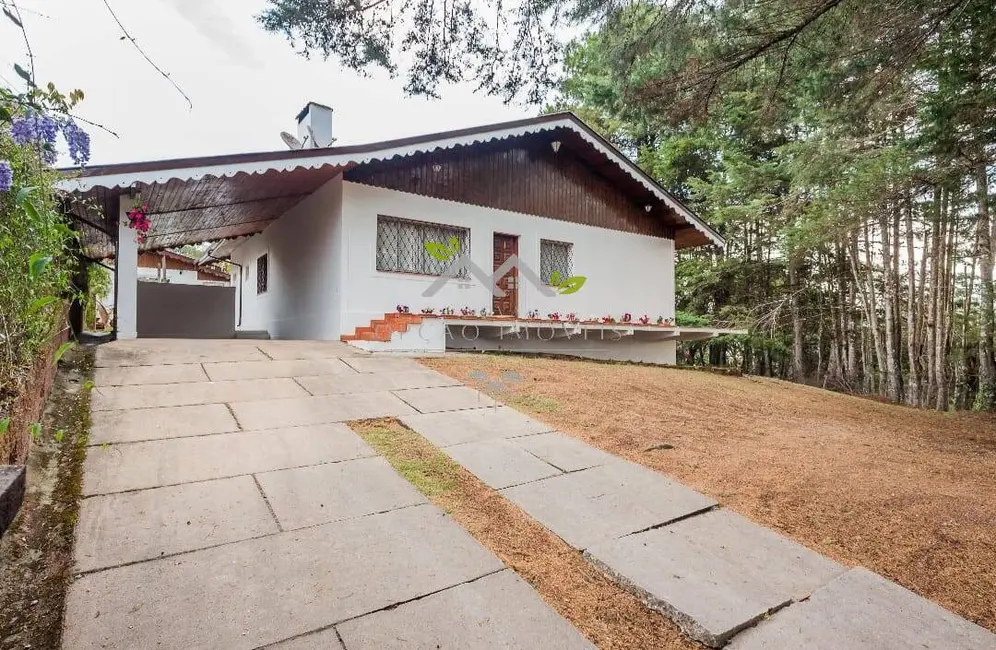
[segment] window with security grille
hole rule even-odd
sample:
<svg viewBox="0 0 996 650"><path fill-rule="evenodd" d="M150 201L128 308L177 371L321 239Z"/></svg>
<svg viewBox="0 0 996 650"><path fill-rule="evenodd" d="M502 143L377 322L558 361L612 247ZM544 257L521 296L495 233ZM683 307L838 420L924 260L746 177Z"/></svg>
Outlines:
<svg viewBox="0 0 996 650"><path fill-rule="evenodd" d="M540 257L540 273L542 281L547 284L551 284L551 278L555 272L559 274L560 281L572 276L572 254L573 244L569 243L547 240L541 240Z"/></svg>
<svg viewBox="0 0 996 650"><path fill-rule="evenodd" d="M459 255L469 255L469 229L455 227L383 216L378 216L377 227L377 253L376 266L377 270L432 275L441 275ZM441 259L429 253L429 249L434 248L438 255L439 247L435 244L442 244L450 253L449 259ZM467 269L461 269L457 276L462 278L467 277Z"/></svg>
<svg viewBox="0 0 996 650"><path fill-rule="evenodd" d="M264 254L257 259L256 268L256 290L257 294L261 294L266 293L268 282L268 255Z"/></svg>

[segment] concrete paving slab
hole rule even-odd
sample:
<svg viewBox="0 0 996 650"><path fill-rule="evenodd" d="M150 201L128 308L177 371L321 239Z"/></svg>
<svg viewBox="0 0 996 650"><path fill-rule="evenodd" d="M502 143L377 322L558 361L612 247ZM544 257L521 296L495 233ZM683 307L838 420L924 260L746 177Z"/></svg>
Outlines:
<svg viewBox="0 0 996 650"><path fill-rule="evenodd" d="M88 498L83 500L76 529L75 571L84 572L158 557L276 533L279 529L251 475L226 479Z"/></svg>
<svg viewBox="0 0 996 650"><path fill-rule="evenodd" d="M344 359L345 362L357 371L363 373L376 373L407 372L423 370L429 370L429 369L410 358L387 356L363 356Z"/></svg>
<svg viewBox="0 0 996 650"><path fill-rule="evenodd" d="M272 645L268 646L263 650L345 650L339 640L337 632L333 627L328 629L298 637Z"/></svg>
<svg viewBox="0 0 996 650"><path fill-rule="evenodd" d="M560 470L534 456L525 450L504 439L481 441L446 447L444 452L490 487L500 489L561 474Z"/></svg>
<svg viewBox="0 0 996 650"><path fill-rule="evenodd" d="M737 632L753 624L770 612L795 600L803 599L844 572L844 567L794 542L727 510L714 510L663 527L592 546L585 553L585 557L650 606L671 618L692 638L712 647L721 647Z"/></svg>
<svg viewBox="0 0 996 650"><path fill-rule="evenodd" d="M339 341L310 341L288 340L286 341L257 341L258 349L268 357L275 360L315 359L324 358L335 358L361 356L369 355L368 352Z"/></svg>
<svg viewBox="0 0 996 650"><path fill-rule="evenodd" d="M937 650L990 650L996 647L996 635L863 568L854 568L813 593L809 600L794 604L735 637L727 648L731 650L908 650L915 648Z"/></svg>
<svg viewBox="0 0 996 650"><path fill-rule="evenodd" d="M505 570L401 606L391 610L378 612L340 624L337 628L349 650L427 650L441 648L465 650L491 650L498 647L507 650L595 650L595 646L586 639L569 623L542 601L535 591L511 570Z"/></svg>
<svg viewBox="0 0 996 650"><path fill-rule="evenodd" d="M249 402L235 402L230 405L243 429L262 429L320 423L341 422L358 419L406 415L416 411L389 392L347 394Z"/></svg>
<svg viewBox="0 0 996 650"><path fill-rule="evenodd" d="M372 457L336 463L256 474L257 479L283 529L288 530L387 511L428 502L422 494L396 472L383 457Z"/></svg>
<svg viewBox="0 0 996 650"><path fill-rule="evenodd" d="M200 364L177 364L173 365L141 366L131 366L100 368L95 368L94 379L94 384L99 387L108 386L159 384L190 382L201 382L210 380Z"/></svg>
<svg viewBox="0 0 996 650"><path fill-rule="evenodd" d="M245 379L291 377L300 377L318 375L357 375L356 371L351 368L337 358L328 359L311 359L272 361L255 361L207 363L202 366L211 380L218 381Z"/></svg>
<svg viewBox="0 0 996 650"><path fill-rule="evenodd" d="M374 451L346 426L339 424L319 425L153 441L89 448L84 467L84 495L94 495L172 485L345 460L375 455Z"/></svg>
<svg viewBox="0 0 996 650"><path fill-rule="evenodd" d="M401 421L437 446L442 447L463 443L530 435L552 431L553 427L528 417L509 407L500 406L496 408L486 408L460 411L410 415L402 417Z"/></svg>
<svg viewBox="0 0 996 650"><path fill-rule="evenodd" d="M25 466L0 465L0 538L16 517L25 496L27 476L27 472Z"/></svg>
<svg viewBox="0 0 996 650"><path fill-rule="evenodd" d="M453 386L451 387L410 389L393 391L395 395L422 413L476 409L494 407L497 403L494 399L479 391L465 386Z"/></svg>
<svg viewBox="0 0 996 650"><path fill-rule="evenodd" d="M174 339L169 340L137 339L133 341L117 341L101 345L97 349L95 367L136 366L186 364L197 364L207 362L238 361L259 361L268 359L256 346L254 341L229 341L215 340L211 341Z"/></svg>
<svg viewBox="0 0 996 650"><path fill-rule="evenodd" d="M595 544L665 523L714 506L715 501L638 464L620 461L503 490L504 495L575 548L584 549Z"/></svg>
<svg viewBox="0 0 996 650"><path fill-rule="evenodd" d="M552 465L565 472L572 472L607 464L620 459L618 457L586 444L570 436L557 432L515 438L509 441Z"/></svg>
<svg viewBox="0 0 996 650"><path fill-rule="evenodd" d="M163 384L139 386L116 386L97 388L92 392L92 410L115 410L216 403L253 400L262 400L305 396L309 394L290 378L272 378L214 382L198 382L178 384Z"/></svg>
<svg viewBox="0 0 996 650"><path fill-rule="evenodd" d="M239 431L239 426L225 404L198 405L130 410L94 411L91 415L91 432L89 438L90 445L185 437Z"/></svg>
<svg viewBox="0 0 996 650"><path fill-rule="evenodd" d="M67 597L63 649L131 650L137 648L168 650L254 648L289 638L495 572L503 568L501 562L434 506L425 505L244 541L177 556L89 574L71 584Z"/></svg>
<svg viewBox="0 0 996 650"><path fill-rule="evenodd" d="M361 373L350 370L350 375L297 377L297 381L309 392L314 395L346 394L429 387L457 386L459 382L443 374L424 368L419 370L394 372L381 374Z"/></svg>

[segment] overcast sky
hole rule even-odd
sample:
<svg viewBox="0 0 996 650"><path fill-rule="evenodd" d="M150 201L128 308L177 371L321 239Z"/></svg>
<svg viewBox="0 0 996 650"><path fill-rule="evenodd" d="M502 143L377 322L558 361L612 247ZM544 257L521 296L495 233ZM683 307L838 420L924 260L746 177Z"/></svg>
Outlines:
<svg viewBox="0 0 996 650"><path fill-rule="evenodd" d="M19 0L35 59L36 76L40 83L54 82L64 92L79 87L87 96L77 113L119 133L119 139L87 126L93 138L91 164L281 149L280 130L296 133L295 115L310 99L334 107L337 144L353 144L534 116L538 107L503 104L500 100L473 93L471 87L444 88L442 100L409 99L402 94L402 81L381 73L370 79L341 69L335 61L306 60L294 53L287 41L264 32L253 18L265 5L265 0L109 0L111 7L148 55L177 82L194 103L191 110L181 95L143 59L140 53L125 39L101 0ZM7 86L19 82L12 68L14 62L26 63L25 48L18 29L5 20L0 20L0 77Z"/></svg>

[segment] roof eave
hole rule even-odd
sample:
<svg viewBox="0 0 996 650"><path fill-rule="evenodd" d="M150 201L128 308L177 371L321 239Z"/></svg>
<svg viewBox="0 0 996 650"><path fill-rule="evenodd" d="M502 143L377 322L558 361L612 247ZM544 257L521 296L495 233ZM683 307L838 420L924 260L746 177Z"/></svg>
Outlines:
<svg viewBox="0 0 996 650"><path fill-rule="evenodd" d="M67 192L86 192L96 187L127 188L142 184L164 183L170 180L196 180L207 177L231 177L241 174L259 174L271 171L289 171L299 168L315 169L329 166L341 170L375 161L511 138L562 128L570 129L642 185L713 244L721 248L726 246L722 236L574 114L569 112L550 114L524 120L356 146L276 152L266 152L102 166L87 169L80 176L64 178L58 186Z"/></svg>

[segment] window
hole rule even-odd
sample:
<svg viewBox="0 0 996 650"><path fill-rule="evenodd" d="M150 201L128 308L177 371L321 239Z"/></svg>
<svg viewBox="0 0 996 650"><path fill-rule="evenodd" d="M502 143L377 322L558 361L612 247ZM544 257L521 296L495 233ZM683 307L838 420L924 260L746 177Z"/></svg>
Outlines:
<svg viewBox="0 0 996 650"><path fill-rule="evenodd" d="M572 254L573 244L569 243L547 240L540 240L540 275L543 282L551 285L551 276L557 271L561 280L572 276Z"/></svg>
<svg viewBox="0 0 996 650"><path fill-rule="evenodd" d="M447 245L454 237L459 245L458 254L469 254L469 233L468 229L383 216L378 216L377 225L377 245L376 270L412 273L428 275L441 275L451 263L452 259L444 261L436 258L429 254L426 248L426 243L441 243ZM457 276L462 278L467 277L467 269L461 269Z"/></svg>
<svg viewBox="0 0 996 650"><path fill-rule="evenodd" d="M256 268L256 290L257 294L261 294L266 293L268 282L268 254L263 254L257 259Z"/></svg>

